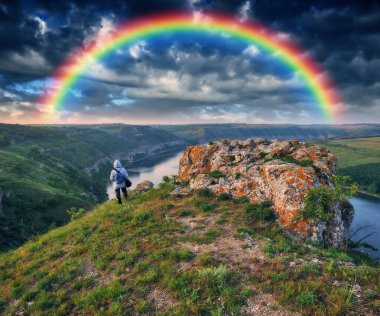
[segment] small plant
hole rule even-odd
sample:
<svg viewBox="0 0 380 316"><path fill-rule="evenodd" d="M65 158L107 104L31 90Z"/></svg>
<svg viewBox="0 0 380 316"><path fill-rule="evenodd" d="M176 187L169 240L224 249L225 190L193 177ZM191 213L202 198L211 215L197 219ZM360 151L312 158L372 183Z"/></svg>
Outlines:
<svg viewBox="0 0 380 316"><path fill-rule="evenodd" d="M319 301L317 297L313 292L309 291L303 291L297 296L296 300L298 305L302 307L308 307L313 306L319 303Z"/></svg>
<svg viewBox="0 0 380 316"><path fill-rule="evenodd" d="M213 145L215 143L211 141L207 143L210 145Z"/></svg>
<svg viewBox="0 0 380 316"><path fill-rule="evenodd" d="M215 211L216 207L216 205L212 203L204 202L200 202L196 204L201 211L206 212L210 212Z"/></svg>
<svg viewBox="0 0 380 316"><path fill-rule="evenodd" d="M196 191L196 195L200 197L213 197L214 195L214 193L208 189L200 189Z"/></svg>
<svg viewBox="0 0 380 316"><path fill-rule="evenodd" d="M205 252L201 254L200 254L197 259L198 264L202 266L210 266L216 264L217 262L216 260L210 252Z"/></svg>
<svg viewBox="0 0 380 316"><path fill-rule="evenodd" d="M240 179L241 177L241 172L240 174L239 172L235 174L235 179Z"/></svg>
<svg viewBox="0 0 380 316"><path fill-rule="evenodd" d="M85 209L81 208L78 209L74 207L73 207L68 210L67 211L67 212L70 216L70 220L72 221L77 219L81 217L86 213Z"/></svg>
<svg viewBox="0 0 380 316"><path fill-rule="evenodd" d="M267 152L260 152L259 154L261 158L265 158L268 154Z"/></svg>
<svg viewBox="0 0 380 316"><path fill-rule="evenodd" d="M185 210L187 209L183 210L179 213L180 218L181 217L186 217L194 215L192 214L194 213L190 210Z"/></svg>
<svg viewBox="0 0 380 316"><path fill-rule="evenodd" d="M232 162L234 162L236 158L234 157L236 156L230 155L229 157L229 161Z"/></svg>
<svg viewBox="0 0 380 316"><path fill-rule="evenodd" d="M240 204L244 204L249 203L249 199L245 196L243 196L236 198L234 201L235 203Z"/></svg>
<svg viewBox="0 0 380 316"><path fill-rule="evenodd" d="M210 172L209 175L214 178L218 179L224 177L223 173L218 170L214 170Z"/></svg>
<svg viewBox="0 0 380 316"><path fill-rule="evenodd" d="M231 200L232 198L231 194L225 193L223 193L219 195L218 198L218 199L223 201L227 200Z"/></svg>
<svg viewBox="0 0 380 316"><path fill-rule="evenodd" d="M267 221L271 221L275 219L275 214L272 208L272 204L269 202L262 202L264 203L256 204L248 204L245 209L245 214L247 219L251 221L260 220Z"/></svg>

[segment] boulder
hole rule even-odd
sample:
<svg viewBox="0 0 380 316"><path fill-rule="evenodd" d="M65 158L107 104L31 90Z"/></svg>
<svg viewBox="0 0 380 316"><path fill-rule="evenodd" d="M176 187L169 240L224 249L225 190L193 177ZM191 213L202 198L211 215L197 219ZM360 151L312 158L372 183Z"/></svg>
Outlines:
<svg viewBox="0 0 380 316"><path fill-rule="evenodd" d="M331 208L332 217L327 221L312 223L306 220L301 220L297 213L304 208L304 198L311 189L320 185L330 186L329 178L335 173L336 159L327 148L320 146L308 146L304 143L294 140L287 141L269 140L261 138L253 138L245 140L222 140L209 144L187 147L180 161L178 181L189 184L178 188L172 194L177 196L189 194L194 190L208 189L217 194L227 193L236 198L244 196L248 198L251 203L259 203L271 200L279 222L286 230L296 237L306 240L312 240L324 245L336 247L343 243L348 229L353 219L354 211L351 204L341 202Z"/></svg>
<svg viewBox="0 0 380 316"><path fill-rule="evenodd" d="M154 185L154 184L148 180L146 180L136 185L135 189L132 191L135 193L142 193L148 191L155 186Z"/></svg>

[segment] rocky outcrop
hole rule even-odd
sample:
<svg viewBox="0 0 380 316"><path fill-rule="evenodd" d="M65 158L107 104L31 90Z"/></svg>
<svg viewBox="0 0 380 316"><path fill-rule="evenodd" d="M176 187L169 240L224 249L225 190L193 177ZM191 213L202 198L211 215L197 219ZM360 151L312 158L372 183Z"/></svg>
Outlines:
<svg viewBox="0 0 380 316"><path fill-rule="evenodd" d="M310 239L324 245L336 247L345 240L347 230L352 221L354 212L351 204L341 202L331 208L331 220L314 223L300 219L299 213L304 207L304 197L314 187L321 185L330 186L329 179L335 171L336 160L326 147L318 146L307 146L303 143L294 140L288 141L269 140L260 138L252 138L244 141L234 140L223 140L205 145L193 146L187 148L180 162L179 173L179 181L187 184L178 187L173 191L173 195L178 196L190 194L194 190L207 188L217 194L227 193L235 197L247 197L251 203L260 203L266 201L271 201L279 222L288 232L302 239Z"/></svg>
<svg viewBox="0 0 380 316"><path fill-rule="evenodd" d="M142 193L148 191L155 186L154 185L154 184L148 180L146 180L136 185L135 190L134 188L133 193L138 193L136 194Z"/></svg>

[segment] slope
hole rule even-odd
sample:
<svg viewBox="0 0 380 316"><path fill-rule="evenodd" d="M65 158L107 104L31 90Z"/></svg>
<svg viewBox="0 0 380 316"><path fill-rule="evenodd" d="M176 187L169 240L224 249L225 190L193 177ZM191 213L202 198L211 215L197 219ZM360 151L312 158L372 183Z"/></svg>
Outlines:
<svg viewBox="0 0 380 316"><path fill-rule="evenodd" d="M33 235L43 233L53 226L60 226L69 220L66 210L72 207L83 207L88 209L100 201L104 201L107 197L105 189L112 160L117 158L132 160L136 157L158 153L164 150L168 150L185 144L180 138L167 132L144 126L110 125L78 126L29 126L0 124L0 219L2 223L0 230L0 251L19 245ZM91 166L97 166L92 171Z"/></svg>
<svg viewBox="0 0 380 316"><path fill-rule="evenodd" d="M169 192L175 187L169 183L163 183L160 188L135 196L120 207L113 200L103 204L83 217L27 243L21 247L0 256L0 307L5 315L17 314L40 315L124 315L158 314L163 315L233 315L245 314L266 315L301 315L296 312L314 315L362 314L374 315L380 311L379 290L380 279L379 267L369 265L368 261L350 252L319 248L288 240L275 222L247 216L249 209L242 200L228 200L225 196L215 197L207 191L199 191L196 195L181 199L170 198Z"/></svg>

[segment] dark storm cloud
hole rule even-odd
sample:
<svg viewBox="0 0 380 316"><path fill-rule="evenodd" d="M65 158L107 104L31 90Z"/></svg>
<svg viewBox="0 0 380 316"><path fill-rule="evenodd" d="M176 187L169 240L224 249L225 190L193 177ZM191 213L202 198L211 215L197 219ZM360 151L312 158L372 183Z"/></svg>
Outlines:
<svg viewBox="0 0 380 316"><path fill-rule="evenodd" d="M104 27L105 22L114 24L147 14L170 10L217 11L235 15L239 18L259 21L289 35L327 70L341 92L353 119L357 113L361 120L380 121L372 115L380 106L380 1L343 1L321 0L317 1L249 0L237 0L139 1L135 0L97 1L80 0L66 1L0 1L0 112L2 118L11 113L27 116L35 107L36 95L42 90L43 82L71 52ZM163 46L147 47L139 58L122 58L106 63L103 75L86 74L88 82L73 92L71 110L79 112L86 108L85 112L93 114L120 112L123 106L137 117L167 115L178 112L190 119L201 115L205 117L214 113L216 117L223 117L228 111L254 113L262 118L275 115L280 120L290 113L300 113L307 100L297 99L294 93L297 87L287 84L292 78L267 67L272 63L250 63L248 68L240 59L246 58L237 52L211 46L174 43L181 58L178 62ZM260 87L260 79L279 83L270 90L256 88L246 83L251 81ZM182 85L179 90L165 88L165 80L177 80ZM169 78L168 70L175 70L179 77ZM162 86L152 82L154 77L164 80ZM201 79L206 90L202 92ZM207 62L213 57L216 62ZM131 101L122 102L123 98Z"/></svg>

